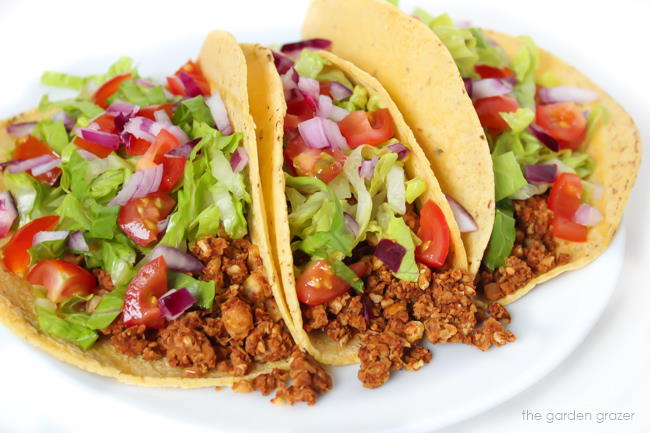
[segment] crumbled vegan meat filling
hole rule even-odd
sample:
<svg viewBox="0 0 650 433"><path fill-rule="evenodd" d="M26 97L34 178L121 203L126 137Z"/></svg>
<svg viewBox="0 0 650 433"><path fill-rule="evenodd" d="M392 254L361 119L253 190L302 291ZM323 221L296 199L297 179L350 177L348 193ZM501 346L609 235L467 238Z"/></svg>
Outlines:
<svg viewBox="0 0 650 433"><path fill-rule="evenodd" d="M419 265L420 276L416 282L409 282L397 279L380 260L373 256L367 256L362 259L369 265L367 275L363 276L368 312L364 315L362 296L353 296L347 293L326 304L315 306L302 305L306 331L320 330L343 345L357 334L361 340L361 346L359 350L360 366L358 377L367 388L375 388L386 382L392 370L417 370L432 359L431 352L418 344L425 338L431 343L458 342L473 345L484 351L492 345L501 345L516 339L498 320L509 321L509 316L504 307L488 307L488 312L480 312L471 299L476 293L472 275L468 272L456 269L436 273L424 265Z"/></svg>
<svg viewBox="0 0 650 433"><path fill-rule="evenodd" d="M493 270L483 268L479 275L479 286L486 298L491 301L495 301L516 291L538 275L545 273L559 265L568 263L570 256L563 253L558 253L555 239L550 230L550 224L553 213L547 206L547 194L532 197L525 200L515 200L514 204L516 220L516 235L515 242L510 256L505 259L505 265Z"/></svg>
<svg viewBox="0 0 650 433"><path fill-rule="evenodd" d="M302 373L291 373L283 381L281 371L253 380L251 387L267 394L273 389L279 388L278 394L289 403L305 401L312 405L317 395L331 388L331 379L319 365L298 350L277 308L271 288L266 279L259 249L247 239L230 240L208 236L198 241L191 252L205 264L205 268L197 278L216 281L217 295L211 310L196 309L185 313L159 330L147 330L144 325L126 327L121 317L103 331L107 335L117 351L130 356L140 356L148 360L165 358L171 366L184 369L189 376L199 377L214 369L240 378L250 373L255 362L274 362L292 357L292 369ZM293 385L285 389L281 386L290 377ZM310 377L305 376L305 371L309 371Z"/></svg>

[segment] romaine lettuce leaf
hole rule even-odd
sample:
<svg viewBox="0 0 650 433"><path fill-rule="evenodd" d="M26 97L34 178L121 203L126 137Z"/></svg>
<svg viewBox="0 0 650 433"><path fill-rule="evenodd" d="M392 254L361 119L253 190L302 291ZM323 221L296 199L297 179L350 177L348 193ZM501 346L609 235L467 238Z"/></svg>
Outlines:
<svg viewBox="0 0 650 433"><path fill-rule="evenodd" d="M511 254L515 239L515 223L513 207L511 200L505 200L497 204L494 224L487 251L483 261L486 266L490 269L494 269L505 264L505 259Z"/></svg>
<svg viewBox="0 0 650 433"><path fill-rule="evenodd" d="M511 151L499 155L493 156L493 166L495 178L495 200L499 201L509 196L528 183L523 174L520 166L513 152Z"/></svg>
<svg viewBox="0 0 650 433"><path fill-rule="evenodd" d="M316 79L325 65L329 65L330 63L327 59L323 58L314 51L309 49L303 49L298 59L294 64L294 68L299 75L314 79Z"/></svg>

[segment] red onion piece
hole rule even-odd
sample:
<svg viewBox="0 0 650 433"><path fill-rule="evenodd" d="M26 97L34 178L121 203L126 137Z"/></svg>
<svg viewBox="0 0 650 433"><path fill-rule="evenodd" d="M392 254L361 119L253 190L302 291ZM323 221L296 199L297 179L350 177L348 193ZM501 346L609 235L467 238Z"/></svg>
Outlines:
<svg viewBox="0 0 650 433"><path fill-rule="evenodd" d="M30 134L35 126L37 122L22 122L18 123L15 123L6 127L7 134L13 137L18 138L26 136Z"/></svg>
<svg viewBox="0 0 650 433"><path fill-rule="evenodd" d="M320 85L317 80L302 76L300 76L298 82L298 87L307 101L308 100L316 101L319 99L320 89Z"/></svg>
<svg viewBox="0 0 650 433"><path fill-rule="evenodd" d="M463 233L478 231L478 227L474 219L470 213L458 202L452 197L446 194L445 194L455 219L460 232Z"/></svg>
<svg viewBox="0 0 650 433"><path fill-rule="evenodd" d="M463 80L465 87L467 93L470 98L472 97L473 84L473 80L470 78L463 78Z"/></svg>
<svg viewBox="0 0 650 433"><path fill-rule="evenodd" d="M205 100L206 104L209 108L218 130L224 135L230 135L233 133L233 129L228 118L228 114L225 106L219 92L215 89L212 95Z"/></svg>
<svg viewBox="0 0 650 433"><path fill-rule="evenodd" d="M181 272L187 272L194 273L202 271L204 269L204 265L195 257L170 246L162 244L158 244L150 253L148 256L149 261L158 258L159 256L163 256L170 270Z"/></svg>
<svg viewBox="0 0 650 433"><path fill-rule="evenodd" d="M120 137L116 134L95 130L88 128L81 128L79 131L82 138L88 141L105 147L114 150L118 150L120 143Z"/></svg>
<svg viewBox="0 0 650 433"><path fill-rule="evenodd" d="M524 165L525 176L527 181L532 184L554 183L557 173L557 164L536 164L534 165Z"/></svg>
<svg viewBox="0 0 650 433"><path fill-rule="evenodd" d="M242 171L249 162L249 158L247 153L244 147L238 147L233 153L231 157L231 167L234 172L238 172Z"/></svg>
<svg viewBox="0 0 650 433"><path fill-rule="evenodd" d="M332 99L325 95L318 95L318 106L317 110L316 115L323 118L328 118L331 110L333 106Z"/></svg>
<svg viewBox="0 0 650 433"><path fill-rule="evenodd" d="M287 72L281 75L281 79L285 95L285 99L287 100L291 99L291 90L297 89L297 85L299 77L296 71L291 67Z"/></svg>
<svg viewBox="0 0 650 433"><path fill-rule="evenodd" d="M168 226L171 215L168 215L167 217L157 223L156 225L159 233L161 233L161 234L165 232Z"/></svg>
<svg viewBox="0 0 650 433"><path fill-rule="evenodd" d="M182 288L178 290L173 289L164 294L163 296L158 299L158 305L164 317L168 320L173 320L179 317L187 310L196 303L196 298L191 294L187 288Z"/></svg>
<svg viewBox="0 0 650 433"><path fill-rule="evenodd" d="M351 96L353 92L341 83L334 81L330 81L329 84L330 94L334 100L339 101L347 98Z"/></svg>
<svg viewBox="0 0 650 433"><path fill-rule="evenodd" d="M535 137L543 144L551 150L556 152L559 151L559 146L558 142L539 126L535 124L531 124L529 128Z"/></svg>
<svg viewBox="0 0 650 433"><path fill-rule="evenodd" d="M56 112L51 116L52 120L62 122L67 131L71 131L76 123L76 120L66 112L63 110L61 110Z"/></svg>
<svg viewBox="0 0 650 433"><path fill-rule="evenodd" d="M187 96L192 97L198 96L203 94L200 87L189 73L183 70L181 70L177 75L179 79L182 83L184 88L185 88L185 92Z"/></svg>
<svg viewBox="0 0 650 433"><path fill-rule="evenodd" d="M330 146L323 123L323 119L319 117L314 117L314 118L304 121L298 124L298 129L301 136L305 142L309 147L320 149L328 148Z"/></svg>
<svg viewBox="0 0 650 433"><path fill-rule="evenodd" d="M67 238L70 232L69 230L65 230L61 231L42 231L38 232L33 236L32 241L32 246L48 241L52 241L63 240Z"/></svg>
<svg viewBox="0 0 650 433"><path fill-rule="evenodd" d="M94 160L99 159L99 157L92 153L82 149L76 149L77 153L84 159L87 161L91 161Z"/></svg>
<svg viewBox="0 0 650 433"><path fill-rule="evenodd" d="M122 190L107 204L111 206L117 205L122 206L132 199L143 197L153 192L158 191L162 178L163 170L163 164L159 164L143 170L136 171L123 186Z"/></svg>
<svg viewBox="0 0 650 433"><path fill-rule="evenodd" d="M273 50L274 63L277 70L280 75L285 74L288 70L292 68L294 64L294 62L286 56Z"/></svg>
<svg viewBox="0 0 650 433"><path fill-rule="evenodd" d="M81 231L77 230L70 235L67 242L67 246L72 250L77 251L89 251L89 247Z"/></svg>
<svg viewBox="0 0 650 433"><path fill-rule="evenodd" d="M400 161L404 160L411 151L405 146L401 143L397 142L399 143L394 143L386 147L388 149L398 154L398 161Z"/></svg>
<svg viewBox="0 0 650 433"><path fill-rule="evenodd" d="M135 116L140 109L140 107L136 105L124 101L118 100L112 103L107 109L106 112L111 113L118 114L122 114L126 116L131 117Z"/></svg>
<svg viewBox="0 0 650 433"><path fill-rule="evenodd" d="M346 151L350 149L345 138L340 131L338 124L331 120L327 119L323 119L322 123L328 143L331 148Z"/></svg>
<svg viewBox="0 0 650 433"><path fill-rule="evenodd" d="M11 195L8 191L4 191L0 193L0 238L4 238L10 231L14 221L18 215L17 211L14 204L13 199Z"/></svg>
<svg viewBox="0 0 650 433"><path fill-rule="evenodd" d="M137 84L144 87L152 88L156 86L157 85L149 81L142 79L138 78L134 80L136 84Z"/></svg>
<svg viewBox="0 0 650 433"><path fill-rule="evenodd" d="M36 157L20 161L13 164L9 165L8 171L11 173L17 173L26 171L34 168L40 165L46 164L54 159L51 155L46 154Z"/></svg>
<svg viewBox="0 0 650 433"><path fill-rule="evenodd" d="M31 169L31 174L34 176L38 176L47 172L57 167L61 164L61 159L57 158L52 158L49 162L42 164L39 165Z"/></svg>
<svg viewBox="0 0 650 433"><path fill-rule="evenodd" d="M359 226L357 222L354 217L346 212L344 212L343 217L344 215L345 224L348 231L353 234L355 238L358 236L359 230Z"/></svg>
<svg viewBox="0 0 650 433"><path fill-rule="evenodd" d="M374 315L372 309L372 302L369 298L366 293L360 294L361 298L362 308L364 319L368 326L374 317Z"/></svg>
<svg viewBox="0 0 650 433"><path fill-rule="evenodd" d="M183 144L172 149L165 154L165 156L170 157L177 157L188 158L190 155L194 147L200 142L201 138L197 138L184 144Z"/></svg>
<svg viewBox="0 0 650 433"><path fill-rule="evenodd" d="M335 122L339 122L349 115L350 113L349 111L344 108L336 106L337 105L332 105L332 106L327 117L333 121Z"/></svg>
<svg viewBox="0 0 650 433"><path fill-rule="evenodd" d="M587 204L582 203L577 210L573 217L573 221L578 224L589 227L594 226L604 219L599 210Z"/></svg>
<svg viewBox="0 0 650 433"><path fill-rule="evenodd" d="M403 258L406 253L405 247L389 239L384 238L380 240L375 249L374 256L381 260L386 266L390 270L395 273L399 271Z"/></svg>
<svg viewBox="0 0 650 433"><path fill-rule="evenodd" d="M513 86L506 79L492 78L488 78L486 79L476 80L472 82L472 92L471 94L473 100L503 95L509 93L513 90Z"/></svg>
<svg viewBox="0 0 650 433"><path fill-rule="evenodd" d="M371 179L374 173L375 167L379 159L376 155L371 160L363 160L359 168L359 174L362 178L367 179Z"/></svg>
<svg viewBox="0 0 650 433"><path fill-rule="evenodd" d="M304 40L296 42L284 44L281 48L281 52L285 54L294 54L301 51L306 48L314 49L319 50L325 50L329 48L332 44L330 40L317 38L315 39Z"/></svg>
<svg viewBox="0 0 650 433"><path fill-rule="evenodd" d="M565 102L574 102L580 104L586 104L596 100L599 96L597 92L591 90L578 88L569 86L556 86L558 87L540 88L538 92L541 103L546 104Z"/></svg>

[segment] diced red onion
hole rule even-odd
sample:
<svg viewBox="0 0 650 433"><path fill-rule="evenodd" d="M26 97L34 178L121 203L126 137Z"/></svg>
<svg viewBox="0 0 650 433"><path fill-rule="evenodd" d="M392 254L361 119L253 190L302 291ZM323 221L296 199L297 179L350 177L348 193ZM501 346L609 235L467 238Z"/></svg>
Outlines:
<svg viewBox="0 0 650 433"><path fill-rule="evenodd" d="M350 149L345 138L340 131L338 124L333 121L329 119L323 119L322 123L328 143L331 148L346 151Z"/></svg>
<svg viewBox="0 0 650 433"><path fill-rule="evenodd" d="M535 137L543 144L551 150L556 152L559 150L559 146L558 142L539 126L535 124L531 124L529 128Z"/></svg>
<svg viewBox="0 0 650 433"><path fill-rule="evenodd" d="M38 232L33 236L32 241L32 246L48 241L54 241L63 240L67 238L70 232L69 230L65 230L61 231L42 231Z"/></svg>
<svg viewBox="0 0 650 433"><path fill-rule="evenodd" d="M359 174L362 178L367 179L371 179L374 173L375 167L379 160L378 156L374 156L371 160L363 160L359 168Z"/></svg>
<svg viewBox="0 0 650 433"><path fill-rule="evenodd" d="M293 67L294 62L286 56L273 50L274 63L277 70L280 75L285 74L289 69Z"/></svg>
<svg viewBox="0 0 650 433"><path fill-rule="evenodd" d="M24 160L17 159L19 160L13 160L7 161L0 163L0 170L4 170L6 168L11 166L16 165L22 162Z"/></svg>
<svg viewBox="0 0 650 433"><path fill-rule="evenodd" d="M78 230L69 235L67 243L69 249L76 251L89 251L89 247L83 235L82 231Z"/></svg>
<svg viewBox="0 0 650 433"><path fill-rule="evenodd" d="M352 91L342 84L336 81L330 81L329 86L330 94L334 100L339 101L347 98L352 95Z"/></svg>
<svg viewBox="0 0 650 433"><path fill-rule="evenodd" d="M525 165L524 168L526 180L532 184L554 183L556 177L558 168L556 164L536 164L534 165Z"/></svg>
<svg viewBox="0 0 650 433"><path fill-rule="evenodd" d="M168 320L173 320L179 317L187 310L196 303L196 298L191 294L187 288L182 288L177 290L173 289L164 294L163 296L158 299L158 305L164 317Z"/></svg>
<svg viewBox="0 0 650 433"><path fill-rule="evenodd" d="M231 167L234 172L239 172L243 170L248 163L249 159L248 155L244 147L239 146L233 153L231 157Z"/></svg>
<svg viewBox="0 0 650 433"><path fill-rule="evenodd" d="M215 89L212 95L205 100L206 104L209 108L218 130L224 135L230 135L233 133L233 129L228 118L228 114L225 106L219 92Z"/></svg>
<svg viewBox="0 0 650 433"><path fill-rule="evenodd" d="M298 129L301 136L307 145L313 148L322 149L330 147L329 141L325 132L324 123L324 119L317 117L298 123Z"/></svg>
<svg viewBox="0 0 650 433"><path fill-rule="evenodd" d="M458 202L452 197L446 194L445 194L455 219L460 232L463 233L478 231L478 227L474 219L470 213Z"/></svg>
<svg viewBox="0 0 650 433"><path fill-rule="evenodd" d="M81 128L79 131L83 139L88 141L102 146L114 150L118 150L120 143L120 137L116 134L95 130L88 128Z"/></svg>
<svg viewBox="0 0 650 433"><path fill-rule="evenodd" d="M164 109L162 109L154 112L154 117L156 121L165 125L171 125L172 123L167 113Z"/></svg>
<svg viewBox="0 0 650 433"><path fill-rule="evenodd" d="M325 95L318 95L318 106L316 114L320 117L327 118L329 117L329 114L333 106L333 103L331 98Z"/></svg>
<svg viewBox="0 0 650 433"><path fill-rule="evenodd" d="M344 108L336 106L337 105L332 105L332 106L327 117L333 121L335 122L339 122L349 115L350 113L349 111Z"/></svg>
<svg viewBox="0 0 650 433"><path fill-rule="evenodd" d="M11 173L17 173L26 171L34 168L40 165L47 164L54 159L50 154L46 154L36 157L19 161L19 162L9 165L8 171Z"/></svg>
<svg viewBox="0 0 650 433"><path fill-rule="evenodd" d="M362 308L364 319L368 326L374 317L374 315L372 309L371 301L366 293L360 294L361 298Z"/></svg>
<svg viewBox="0 0 650 433"><path fill-rule="evenodd" d="M309 99L316 101L319 99L320 89L320 85L317 80L302 76L300 76L298 82L298 89L302 92L304 97L309 101Z"/></svg>
<svg viewBox="0 0 650 433"><path fill-rule="evenodd" d="M503 95L509 93L513 90L513 87L507 80L498 78L485 78L487 79L475 80L472 84L472 94L471 92L472 99L479 99Z"/></svg>
<svg viewBox="0 0 650 433"><path fill-rule="evenodd" d="M31 174L34 176L38 176L47 172L57 167L61 164L61 159L57 158L52 158L49 162L41 164L31 169Z"/></svg>
<svg viewBox="0 0 650 433"><path fill-rule="evenodd" d="M137 138L153 142L160 131L164 129L178 139L179 143L183 144L188 141L188 138L184 131L179 127L170 123L165 123L152 120L144 117L138 116L130 119L126 122L123 129L124 133L130 134ZM131 144L129 141L125 139L127 147Z"/></svg>
<svg viewBox="0 0 650 433"><path fill-rule="evenodd" d="M406 253L405 247L389 239L384 238L380 240L375 249L374 256L381 260L385 264L387 268L393 272L398 272L402 262L403 258Z"/></svg>
<svg viewBox="0 0 650 433"><path fill-rule="evenodd" d="M573 221L578 224L589 227L594 226L604 219L599 210L585 203L582 203L577 210L573 217Z"/></svg>
<svg viewBox="0 0 650 433"><path fill-rule="evenodd" d="M122 114L126 116L131 117L135 116L140 109L140 107L136 105L124 101L118 100L112 103L107 109L106 112L111 113L118 114Z"/></svg>
<svg viewBox="0 0 650 433"><path fill-rule="evenodd" d="M355 238L358 236L359 228L359 226L357 222L353 216L346 212L344 212L343 217L344 215L345 224L348 231L353 234Z"/></svg>
<svg viewBox="0 0 650 433"><path fill-rule="evenodd" d="M470 78L463 78L463 80L465 87L467 93L470 98L472 97L473 84L473 80Z"/></svg>
<svg viewBox="0 0 650 433"><path fill-rule="evenodd" d="M67 131L71 131L76 123L76 120L66 112L63 110L61 110L56 112L51 116L52 120L62 122Z"/></svg>
<svg viewBox="0 0 650 433"><path fill-rule="evenodd" d="M17 211L14 204L13 199L11 195L8 191L4 191L0 193L0 238L4 238L10 231L14 221L18 215Z"/></svg>
<svg viewBox="0 0 650 433"><path fill-rule="evenodd" d="M170 270L181 272L189 272L194 273L202 271L204 269L204 265L197 258L190 254L185 253L176 248L162 244L158 244L150 253L148 256L149 261L158 258L159 256L163 256Z"/></svg>
<svg viewBox="0 0 650 433"><path fill-rule="evenodd" d="M168 215L167 217L160 221L156 223L157 228L159 233L164 233L166 230L168 226L170 219L171 215Z"/></svg>
<svg viewBox="0 0 650 433"><path fill-rule="evenodd" d="M586 104L596 100L599 96L597 92L591 90L567 86L556 86L558 87L540 88L538 92L541 103L546 104L565 102L574 102L580 104Z"/></svg>
<svg viewBox="0 0 650 433"><path fill-rule="evenodd" d="M285 95L285 99L287 100L291 98L291 90L297 89L297 85L299 77L296 71L291 67L287 72L281 75L281 79Z"/></svg>
<svg viewBox="0 0 650 433"><path fill-rule="evenodd" d="M192 97L198 96L203 94L200 87L189 73L183 70L181 70L177 75L180 80L185 88L185 92L187 96Z"/></svg>
<svg viewBox="0 0 650 433"><path fill-rule="evenodd" d="M408 148L401 143L397 142L399 143L394 143L386 147L388 149L398 154L398 161L401 161L405 159L407 155L411 152Z"/></svg>
<svg viewBox="0 0 650 433"><path fill-rule="evenodd" d="M332 44L330 40L315 38L317 39L312 39L300 41L297 42L284 44L281 48L281 52L285 54L294 54L301 51L306 48L314 49L319 50L325 50L329 48Z"/></svg>
<svg viewBox="0 0 650 433"><path fill-rule="evenodd" d="M17 138L26 136L30 134L34 128L37 122L22 122L18 123L15 123L6 127L7 134L13 137Z"/></svg>
<svg viewBox="0 0 650 433"><path fill-rule="evenodd" d="M156 86L157 85L149 81L139 78L138 78L134 80L136 84L137 84L144 87L152 88Z"/></svg>
<svg viewBox="0 0 650 433"><path fill-rule="evenodd" d="M162 179L163 167L162 163L142 170L136 171L123 186L122 190L107 204L111 206L117 205L122 206L132 199L143 197L153 192L158 191Z"/></svg>
<svg viewBox="0 0 650 433"><path fill-rule="evenodd" d="M394 165L387 173L386 178L387 202L397 213L402 214L406 213L405 184L405 180L404 169L398 165Z"/></svg>
<svg viewBox="0 0 650 433"><path fill-rule="evenodd" d="M193 149L201 140L201 138L197 138L184 144L183 144L172 149L165 154L165 156L172 157L177 157L188 158L190 155Z"/></svg>
<svg viewBox="0 0 650 433"><path fill-rule="evenodd" d="M94 160L99 159L99 157L92 153L82 149L76 149L77 153L84 159L87 161L91 161Z"/></svg>

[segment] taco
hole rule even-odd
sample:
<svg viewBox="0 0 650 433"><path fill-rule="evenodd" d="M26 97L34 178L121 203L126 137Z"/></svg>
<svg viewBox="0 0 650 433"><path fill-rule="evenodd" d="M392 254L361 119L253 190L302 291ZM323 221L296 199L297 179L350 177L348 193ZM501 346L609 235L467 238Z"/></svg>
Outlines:
<svg viewBox="0 0 650 433"><path fill-rule="evenodd" d="M268 394L276 384L284 389L278 396L281 401L314 401L316 394L331 388L331 380L322 368L295 346L288 310L272 262L260 184L254 124L248 110L246 61L236 40L228 33L216 31L207 36L197 62L189 61L166 79L166 87L139 75L129 58L122 58L105 74L85 78L50 72L44 74L43 83L81 90L76 98L52 102L45 95L38 110L4 121L0 129L2 150L11 152L11 160L4 163L2 203L3 269L0 273L0 319L15 333L59 359L86 370L135 385L189 387L236 385L239 390L259 389ZM304 379L299 386L283 387L291 366L291 377L308 369L307 379L318 377L318 388Z"/></svg>
<svg viewBox="0 0 650 433"><path fill-rule="evenodd" d="M487 300L508 304L528 293L534 286L563 272L584 266L605 250L618 227L640 164L640 138L633 121L620 105L576 69L549 53L539 49L529 37L516 38L495 32L455 26L446 14L434 18L421 10L415 10L416 20L384 2L357 0L346 2L344 12L340 2L318 0L313 3L304 26L304 36L333 39L333 50L381 76L382 82L403 109L422 88L418 81L398 86L399 69L381 68L382 63L395 64L404 59L420 59L408 65L414 75L431 77L426 82L439 76L438 61L432 55L444 44L450 54L437 54L447 60L451 54L488 138L495 188L483 197L497 202L494 226L479 226L479 231L491 237L478 278L479 293ZM373 26L353 41L339 30L362 18ZM471 181L463 166L438 175L446 179L465 180L469 191L484 180ZM431 127L407 115L410 125L424 136ZM476 198L461 194L456 198L471 210L477 203ZM422 110L435 109L438 99L430 97L423 101ZM448 149L462 159L471 151L461 146ZM381 31L390 23L392 32ZM425 150L431 144L422 139ZM329 25L334 19L340 27ZM366 20L370 13L376 20Z"/></svg>
<svg viewBox="0 0 650 433"><path fill-rule="evenodd" d="M276 53L258 45L242 45L248 64L251 111L257 126L259 153L265 157L260 169L275 256L296 335L302 334L298 343L322 363L340 365L360 362L359 379L370 389L383 384L395 369L417 370L432 359L430 350L418 344L426 337L431 342L464 342L485 350L492 344L502 345L515 339L498 320L508 320L506 311L499 305L493 305L480 324L478 309L471 299L474 294L473 275L467 271L467 260L453 214L420 147L389 96L376 80L350 63L322 49L330 45L325 39L286 44Z"/></svg>

